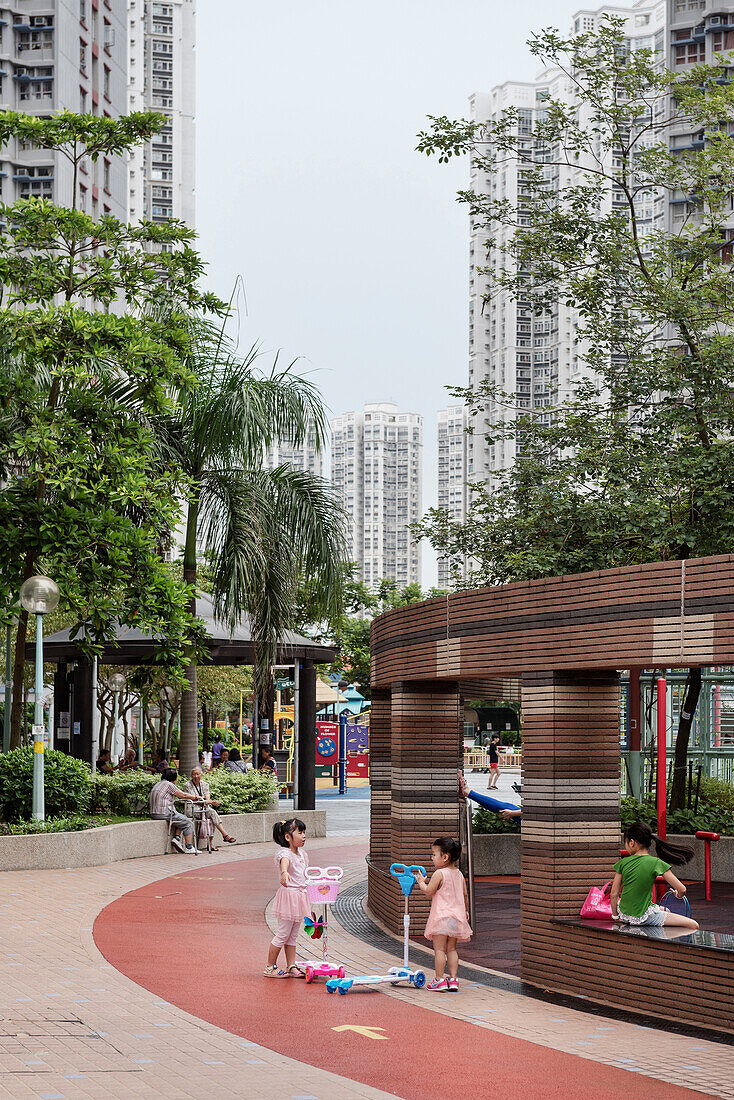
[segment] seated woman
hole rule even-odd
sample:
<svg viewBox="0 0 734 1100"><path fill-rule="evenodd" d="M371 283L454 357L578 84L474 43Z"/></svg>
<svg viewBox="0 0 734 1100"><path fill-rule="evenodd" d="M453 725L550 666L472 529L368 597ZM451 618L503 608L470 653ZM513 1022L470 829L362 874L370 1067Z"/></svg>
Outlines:
<svg viewBox="0 0 734 1100"><path fill-rule="evenodd" d="M219 832L226 843L232 844L236 843L236 839L226 832L222 824L217 810L220 806L220 802L211 798L209 785L202 777L202 772L200 766L195 766L191 773L191 777L184 786L183 790L188 793L197 796L203 804L197 811L205 815L211 826ZM197 813L191 805L192 814ZM213 852L218 849L212 848Z"/></svg>
<svg viewBox="0 0 734 1100"><path fill-rule="evenodd" d="M464 799L469 798L482 807L498 813L506 820L522 817L522 810L512 803L505 802L487 795L470 790L463 774L459 773L459 787L460 797Z"/></svg>
<svg viewBox="0 0 734 1100"><path fill-rule="evenodd" d="M276 762L270 745L260 745L260 755L259 770L262 772L271 772L275 777L277 769Z"/></svg>
<svg viewBox="0 0 734 1100"><path fill-rule="evenodd" d="M139 769L139 765L137 759L135 750L130 747L120 759L117 766L117 769L122 772Z"/></svg>
<svg viewBox="0 0 734 1100"><path fill-rule="evenodd" d="M246 762L242 760L239 749L236 746L229 750L228 758L222 767L230 772L241 773L246 772L247 768Z"/></svg>

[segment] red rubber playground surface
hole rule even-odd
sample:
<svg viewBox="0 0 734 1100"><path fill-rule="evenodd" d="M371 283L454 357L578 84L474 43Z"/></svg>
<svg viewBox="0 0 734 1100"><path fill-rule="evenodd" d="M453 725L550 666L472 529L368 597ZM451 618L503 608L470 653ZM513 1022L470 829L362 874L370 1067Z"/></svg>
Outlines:
<svg viewBox="0 0 734 1100"><path fill-rule="evenodd" d="M553 1098L568 1100L620 1100L682 1100L703 1094L491 1031L429 1010L430 998L456 996L415 991L414 1005L376 990L329 995L324 988L293 979L267 979L261 976L270 937L262 914L275 888L274 859L266 857L193 870L149 884L120 897L101 912L94 925L94 941L110 963L136 983L197 1017L290 1057L409 1100L444 1100L451 1096ZM360 855L362 850L343 846L318 849L318 864L339 863ZM379 1040L351 1030L334 1031L345 1024L378 1029Z"/></svg>

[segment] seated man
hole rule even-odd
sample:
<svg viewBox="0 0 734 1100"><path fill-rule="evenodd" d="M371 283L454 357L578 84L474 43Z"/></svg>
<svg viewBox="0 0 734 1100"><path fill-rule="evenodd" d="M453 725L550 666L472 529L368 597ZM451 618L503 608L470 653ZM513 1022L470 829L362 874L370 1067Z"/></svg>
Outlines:
<svg viewBox="0 0 734 1100"><path fill-rule="evenodd" d="M198 854L198 850L193 843L193 824L190 818L174 809L174 800L178 798L194 802L201 802L205 800L195 793L180 790L174 785L178 775L174 769L166 768L163 772L161 778L152 788L150 794L150 810L152 819L172 820L174 831L171 842L178 850L187 854Z"/></svg>
<svg viewBox="0 0 734 1100"><path fill-rule="evenodd" d="M195 766L191 773L191 777L184 786L184 791L198 796L205 803L200 812L205 815L208 820L221 834L224 841L231 844L236 843L236 839L227 833L224 829L217 811L220 803L211 799L209 784L203 780L201 767ZM186 811L195 812L193 803Z"/></svg>
<svg viewBox="0 0 734 1100"><path fill-rule="evenodd" d="M103 774L113 774L114 769L111 762L109 749L101 749L96 764L96 770Z"/></svg>
<svg viewBox="0 0 734 1100"><path fill-rule="evenodd" d="M169 764L165 750L162 748L156 748L154 751L153 766L145 770L155 773L162 773L169 768Z"/></svg>

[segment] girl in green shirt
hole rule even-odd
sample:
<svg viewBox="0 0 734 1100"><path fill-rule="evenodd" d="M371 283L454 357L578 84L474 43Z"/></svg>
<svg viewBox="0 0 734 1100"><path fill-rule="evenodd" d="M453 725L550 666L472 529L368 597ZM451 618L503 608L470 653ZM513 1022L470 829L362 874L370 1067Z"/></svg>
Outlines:
<svg viewBox="0 0 734 1100"><path fill-rule="evenodd" d="M691 918L671 912L652 902L652 888L657 876L662 875L679 898L685 895L687 887L670 871L671 864L685 864L694 854L692 848L672 844L657 837L646 823L638 821L625 830L625 839L628 855L617 862L614 867L615 874L611 891L611 905L613 918L632 925L652 927L669 926L685 927L691 930L699 929L698 923ZM657 858L650 854L650 847L654 841Z"/></svg>

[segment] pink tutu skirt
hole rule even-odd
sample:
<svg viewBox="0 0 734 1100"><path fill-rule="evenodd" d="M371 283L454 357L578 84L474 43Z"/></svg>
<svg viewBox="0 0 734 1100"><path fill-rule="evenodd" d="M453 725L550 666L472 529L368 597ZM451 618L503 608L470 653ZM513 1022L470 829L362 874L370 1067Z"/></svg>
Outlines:
<svg viewBox="0 0 734 1100"><path fill-rule="evenodd" d="M466 942L470 940L472 935L471 927L463 916L458 916L452 913L443 915L430 913L424 935L429 941L435 935L443 935L453 938L461 942Z"/></svg>
<svg viewBox="0 0 734 1100"><path fill-rule="evenodd" d="M285 887L281 885L276 893L273 912L275 917L295 921L310 914L310 910L305 887Z"/></svg>

